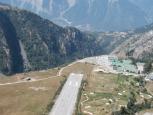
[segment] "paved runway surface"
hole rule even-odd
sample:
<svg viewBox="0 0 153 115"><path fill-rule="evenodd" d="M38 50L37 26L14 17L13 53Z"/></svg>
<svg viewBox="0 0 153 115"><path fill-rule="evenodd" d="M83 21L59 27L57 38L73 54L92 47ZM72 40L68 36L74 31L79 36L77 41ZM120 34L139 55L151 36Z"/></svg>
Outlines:
<svg viewBox="0 0 153 115"><path fill-rule="evenodd" d="M50 113L48 114L51 115L72 115L74 111L76 102L77 101L78 91L79 93L79 88L80 88L83 77L83 74L76 74L72 73L68 78L68 79L65 84L61 92L54 105Z"/></svg>

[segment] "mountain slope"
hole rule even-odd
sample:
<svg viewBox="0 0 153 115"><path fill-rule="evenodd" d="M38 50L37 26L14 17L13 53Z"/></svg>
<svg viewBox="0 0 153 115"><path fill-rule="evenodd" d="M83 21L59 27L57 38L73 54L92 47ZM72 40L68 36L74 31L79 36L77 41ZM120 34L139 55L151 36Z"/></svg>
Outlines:
<svg viewBox="0 0 153 115"><path fill-rule="evenodd" d="M69 27L65 28L60 27L47 20L45 20L38 16L32 13L25 11L17 9L0 7L0 63L0 71L7 74L12 73L16 73L28 70L37 70L44 69L57 66L58 65L69 62L69 61L87 56L96 55L101 53L102 49L100 45L96 43L95 39L92 35L84 33L74 28Z"/></svg>
<svg viewBox="0 0 153 115"><path fill-rule="evenodd" d="M0 0L1 2L5 2L6 3L11 4L20 8L23 8L34 12L44 17L54 21L56 23L65 26L74 26L81 29L85 30L102 31L121 31L129 29L131 29L143 26L148 24L149 23L153 22L153 17L151 17L151 12L147 9L150 9L150 5L153 4L153 2L152 1L148 2L151 4L148 4L141 1L147 1L145 0L136 0L136 2L133 0L43 0L12 0Z"/></svg>
<svg viewBox="0 0 153 115"><path fill-rule="evenodd" d="M152 59L153 53L153 24L146 26L142 28L134 30L130 36L129 34L129 37L120 45L115 49L112 53L116 54L121 57L130 57L141 60L152 60L153 58Z"/></svg>

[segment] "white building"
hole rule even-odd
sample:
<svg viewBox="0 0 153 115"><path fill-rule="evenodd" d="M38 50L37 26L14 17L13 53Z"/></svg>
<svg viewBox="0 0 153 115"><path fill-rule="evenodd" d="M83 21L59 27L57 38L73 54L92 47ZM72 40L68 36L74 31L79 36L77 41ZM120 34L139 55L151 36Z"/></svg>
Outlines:
<svg viewBox="0 0 153 115"><path fill-rule="evenodd" d="M138 73L141 74L144 72L144 67L145 63L137 63L136 66L137 64Z"/></svg>

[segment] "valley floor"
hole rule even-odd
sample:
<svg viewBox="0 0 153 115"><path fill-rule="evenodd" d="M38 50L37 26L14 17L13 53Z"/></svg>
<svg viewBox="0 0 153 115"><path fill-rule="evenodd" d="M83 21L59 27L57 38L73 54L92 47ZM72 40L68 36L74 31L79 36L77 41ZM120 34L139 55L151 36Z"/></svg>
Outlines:
<svg viewBox="0 0 153 115"><path fill-rule="evenodd" d="M62 68L56 68L54 69L28 73L15 75L16 76L8 78L4 77L0 77L0 84L3 84L25 80L27 82L16 84L0 86L0 115L39 115L46 114L50 110L55 98L59 89L67 76L71 73L78 73L84 74L84 78L83 78L85 82L81 93L81 97L78 104L76 113L86 115L111 115L115 111L119 111L123 107L127 107L128 101L132 91L133 92L136 100L135 104L142 104L145 99L150 100L153 94L152 82L147 82L146 84L142 84L141 80L143 80L138 76L126 76L122 74L118 74L100 71L95 71L95 68L97 68L96 64L89 63L81 60L68 65ZM141 115L147 112L152 112L152 109L143 109L144 111L139 110L137 113ZM38 81L43 78L45 80ZM51 76L56 76L52 78ZM29 82L29 78L31 78ZM48 109L48 105L50 105L49 107Z"/></svg>

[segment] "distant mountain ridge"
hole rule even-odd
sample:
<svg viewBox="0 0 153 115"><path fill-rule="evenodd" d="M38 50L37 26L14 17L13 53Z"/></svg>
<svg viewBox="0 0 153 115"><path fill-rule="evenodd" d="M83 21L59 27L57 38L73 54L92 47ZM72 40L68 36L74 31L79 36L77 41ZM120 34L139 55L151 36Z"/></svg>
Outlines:
<svg viewBox="0 0 153 115"><path fill-rule="evenodd" d="M0 0L0 1L32 11L42 16L43 17L47 18L60 25L67 26L74 26L80 29L86 30L99 31L121 31L141 27L148 24L153 22L153 16L151 16L153 9L151 6L153 2L152 0L104 0L43 0L36 0L38 1L32 0ZM152 9L151 11L148 9Z"/></svg>

